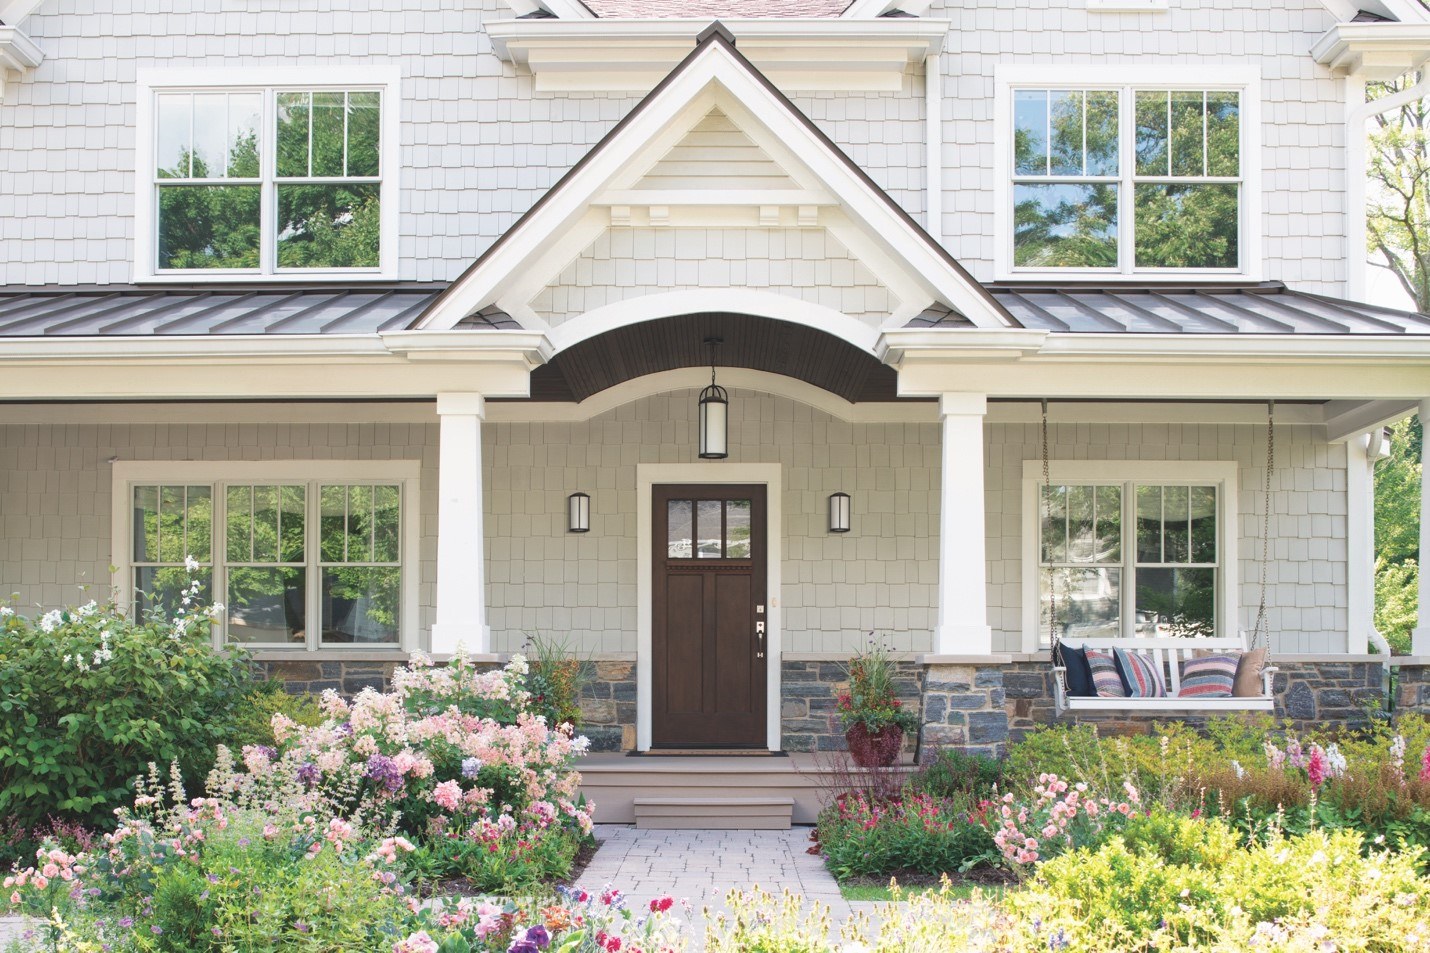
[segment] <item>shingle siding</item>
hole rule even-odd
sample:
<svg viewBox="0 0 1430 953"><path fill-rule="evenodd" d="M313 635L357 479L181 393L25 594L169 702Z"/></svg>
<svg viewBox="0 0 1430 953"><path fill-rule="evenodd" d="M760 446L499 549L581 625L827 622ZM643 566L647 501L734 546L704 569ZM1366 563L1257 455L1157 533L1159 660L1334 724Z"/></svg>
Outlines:
<svg viewBox="0 0 1430 953"><path fill-rule="evenodd" d="M512 15L502 0L397 0L385 6L362 1L339 9L309 0L252 0L240 10L218 0L135 1L98 14L69 0L46 0L24 25L47 55L40 68L7 86L0 125L0 284L113 283L130 279L134 256L136 70L157 67L244 67L260 80L264 68L396 61L403 75L399 278L416 280L451 279L496 239L637 102L626 94L534 94L531 79L496 58L483 21ZM1345 280L1343 84L1314 64L1306 51L1332 20L1317 0L1251 5L1231 0L1178 0L1171 13L1146 16L1089 14L1080 0L1012 6L985 2L934 5L928 14L953 21L944 69L943 229L949 247L980 279L992 278L993 68L999 62L1196 64L1255 63L1263 72L1263 224L1266 274L1310 290L1339 293ZM794 101L893 197L918 218L926 211L924 81L912 66L899 93L795 92Z"/></svg>
<svg viewBox="0 0 1430 953"><path fill-rule="evenodd" d="M848 424L788 399L737 391L731 397L730 466L754 462L782 464L784 649L789 652L849 652L872 631L888 636L899 650L927 651L936 619L940 437L936 423ZM591 652L635 652L637 463L690 463L695 440L694 391L642 399L582 423L487 423L484 431L490 622L497 651L516 650L531 633L569 633ZM194 424L0 425L0 591L26 607L74 603L81 584L102 595L109 587L111 512L110 457L139 460L417 459L422 461L420 579L422 639L432 620L436 539L437 424ZM1345 447L1318 440L1309 427L1278 428L1269 581L1270 624L1278 652L1342 651L1347 624ZM1053 424L1050 451L1055 459L1229 460L1238 462L1242 626L1251 629L1257 598L1264 429L1251 425L1107 424ZM1023 462L1039 456L1037 425L994 423L986 427L988 594L996 651L1022 650L1021 522ZM592 532L582 535L565 532L565 499L578 489L592 495ZM853 532L843 536L826 532L827 496L838 490L853 495Z"/></svg>

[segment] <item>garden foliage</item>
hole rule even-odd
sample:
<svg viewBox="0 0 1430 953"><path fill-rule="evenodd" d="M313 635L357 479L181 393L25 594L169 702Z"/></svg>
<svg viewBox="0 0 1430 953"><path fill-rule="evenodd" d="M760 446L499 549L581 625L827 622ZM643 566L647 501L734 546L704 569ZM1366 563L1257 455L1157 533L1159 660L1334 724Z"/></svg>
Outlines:
<svg viewBox="0 0 1430 953"><path fill-rule="evenodd" d="M215 746L227 740L252 678L240 653L220 653L211 646L210 624L223 607L199 605L197 580L192 579L173 615L149 610L136 619L112 604L89 602L78 607L52 610L32 619L0 605L0 814L14 824L32 827L52 816L96 825L112 821L112 811L132 794L131 781L152 762L177 764L189 779L200 779L212 763Z"/></svg>

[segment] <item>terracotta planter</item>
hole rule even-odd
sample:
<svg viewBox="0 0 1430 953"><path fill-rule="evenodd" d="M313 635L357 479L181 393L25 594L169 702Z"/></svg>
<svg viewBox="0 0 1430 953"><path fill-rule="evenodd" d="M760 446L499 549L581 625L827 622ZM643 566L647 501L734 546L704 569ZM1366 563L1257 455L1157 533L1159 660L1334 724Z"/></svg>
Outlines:
<svg viewBox="0 0 1430 953"><path fill-rule="evenodd" d="M852 759L857 766L866 768L891 766L895 763L901 750L904 733L902 728L895 725L888 726L876 732L871 732L861 723L856 723L847 729L845 736Z"/></svg>

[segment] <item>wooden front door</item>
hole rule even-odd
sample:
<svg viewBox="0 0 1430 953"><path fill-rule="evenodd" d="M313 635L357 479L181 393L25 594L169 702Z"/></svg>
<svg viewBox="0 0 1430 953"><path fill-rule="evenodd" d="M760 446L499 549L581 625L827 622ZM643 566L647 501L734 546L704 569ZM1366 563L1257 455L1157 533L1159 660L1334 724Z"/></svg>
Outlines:
<svg viewBox="0 0 1430 953"><path fill-rule="evenodd" d="M652 745L657 748L740 747L766 747L767 661L766 487L762 485L681 485L653 486Z"/></svg>

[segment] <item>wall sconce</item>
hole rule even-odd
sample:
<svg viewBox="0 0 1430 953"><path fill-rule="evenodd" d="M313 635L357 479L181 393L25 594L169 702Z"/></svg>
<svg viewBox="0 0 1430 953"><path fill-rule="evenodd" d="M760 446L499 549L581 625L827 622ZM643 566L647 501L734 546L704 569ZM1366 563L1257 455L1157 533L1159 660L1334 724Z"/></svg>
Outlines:
<svg viewBox="0 0 1430 953"><path fill-rule="evenodd" d="M851 499L848 494L841 492L836 492L829 497L829 533L846 533L850 531L851 507Z"/></svg>
<svg viewBox="0 0 1430 953"><path fill-rule="evenodd" d="M590 496L583 492L575 492L568 497L568 531L572 533L585 533L590 531Z"/></svg>
<svg viewBox="0 0 1430 953"><path fill-rule="evenodd" d="M706 339L704 343L710 348L712 377L711 384L702 391L699 397L699 458L704 459L725 459L728 455L727 427L728 423L728 392L716 383L715 349L723 341L714 337Z"/></svg>

